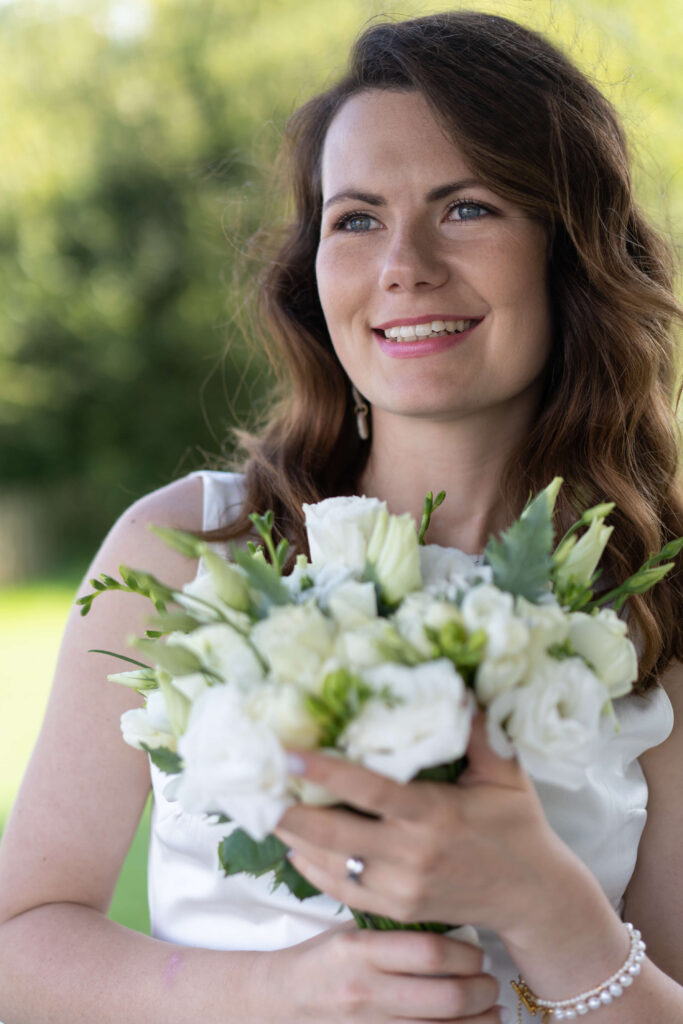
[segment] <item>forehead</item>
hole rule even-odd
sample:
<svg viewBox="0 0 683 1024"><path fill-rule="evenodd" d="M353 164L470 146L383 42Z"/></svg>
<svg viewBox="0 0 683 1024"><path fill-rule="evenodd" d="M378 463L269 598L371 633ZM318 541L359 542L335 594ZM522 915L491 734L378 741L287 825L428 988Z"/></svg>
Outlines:
<svg viewBox="0 0 683 1024"><path fill-rule="evenodd" d="M384 181L419 177L421 188L427 180L438 182L470 173L459 146L447 137L422 94L415 91L400 91L375 89L357 94L347 100L332 120L326 136L322 157L322 185L324 195L348 185L375 185L380 191Z"/></svg>

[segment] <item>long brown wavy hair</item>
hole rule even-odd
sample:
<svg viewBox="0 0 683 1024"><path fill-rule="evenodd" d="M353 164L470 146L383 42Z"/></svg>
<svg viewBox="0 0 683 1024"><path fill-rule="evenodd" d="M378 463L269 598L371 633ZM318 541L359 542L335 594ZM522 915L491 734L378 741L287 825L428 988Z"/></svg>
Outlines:
<svg viewBox="0 0 683 1024"><path fill-rule="evenodd" d="M278 381L278 396L261 431L237 433L248 490L241 517L213 536L228 540L249 530L248 513L273 508L281 533L289 538L295 551L307 551L301 504L355 491L370 449L357 435L349 382L333 350L318 295L314 268L321 221L320 155L331 120L350 96L369 89L416 90L423 94L447 134L456 141L473 172L494 191L544 221L549 234L549 281L555 333L543 400L535 426L511 458L503 486L511 516L518 513L529 493L539 490L558 474L565 478L556 515L559 535L584 507L606 500L616 501L607 570L617 580L626 578L667 541L683 532L683 505L677 480L678 438L673 410L676 375L673 328L680 312L673 295L674 255L644 218L633 199L625 137L613 107L587 77L542 36L505 18L471 11L458 11L398 22L374 23L356 40L345 77L309 102L289 119L282 158L294 197L293 220L277 240L260 278L255 319ZM641 690L649 687L668 662L683 655L680 571L645 595L631 598L629 620L640 641Z"/></svg>

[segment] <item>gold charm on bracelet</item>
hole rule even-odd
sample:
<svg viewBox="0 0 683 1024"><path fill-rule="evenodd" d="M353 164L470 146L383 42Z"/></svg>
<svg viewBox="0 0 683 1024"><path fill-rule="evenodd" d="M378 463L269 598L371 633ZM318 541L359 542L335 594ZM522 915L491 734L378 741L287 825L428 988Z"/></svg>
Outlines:
<svg viewBox="0 0 683 1024"><path fill-rule="evenodd" d="M517 1011L517 1024L522 1024L522 1006L525 1006L531 1015L535 1017L537 1013L543 1013L542 1024L549 1024L553 1012L552 1009L545 1009L537 1004L533 993L520 975L516 981L512 979L510 983L517 995L518 1002Z"/></svg>

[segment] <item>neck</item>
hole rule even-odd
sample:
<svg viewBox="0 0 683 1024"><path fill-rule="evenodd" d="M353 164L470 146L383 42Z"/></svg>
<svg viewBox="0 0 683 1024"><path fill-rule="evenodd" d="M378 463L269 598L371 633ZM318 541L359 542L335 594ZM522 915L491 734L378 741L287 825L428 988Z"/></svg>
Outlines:
<svg viewBox="0 0 683 1024"><path fill-rule="evenodd" d="M501 482L510 454L527 431L510 429L509 417L492 415L487 409L487 416L444 422L396 416L373 409L373 433L372 446L367 465L359 481L359 492L385 500L391 513L409 512L419 525L426 492L446 491L445 503L434 513L427 536L427 542L456 547L469 553L480 553L491 535L506 527L516 511L507 508L501 489Z"/></svg>

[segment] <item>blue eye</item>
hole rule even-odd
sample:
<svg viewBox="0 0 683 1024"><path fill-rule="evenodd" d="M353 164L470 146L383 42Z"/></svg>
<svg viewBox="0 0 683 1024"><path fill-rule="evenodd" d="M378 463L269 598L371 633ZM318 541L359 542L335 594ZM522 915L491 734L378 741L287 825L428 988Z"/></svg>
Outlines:
<svg viewBox="0 0 683 1024"><path fill-rule="evenodd" d="M470 220L479 219L483 216L487 215L490 211L483 205L474 201L461 199L453 203L450 207L448 213L451 218L457 220Z"/></svg>
<svg viewBox="0 0 683 1024"><path fill-rule="evenodd" d="M373 224L375 223L374 218L367 214L363 213L349 213L340 218L336 225L336 229L352 232L364 232L372 229Z"/></svg>

